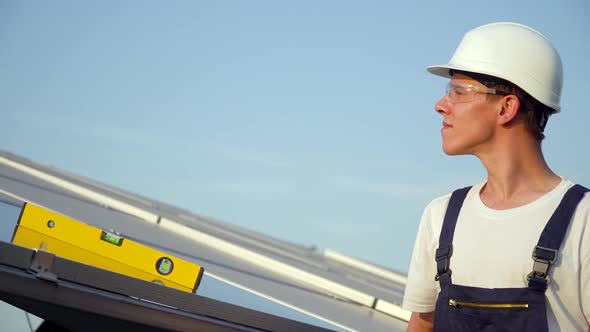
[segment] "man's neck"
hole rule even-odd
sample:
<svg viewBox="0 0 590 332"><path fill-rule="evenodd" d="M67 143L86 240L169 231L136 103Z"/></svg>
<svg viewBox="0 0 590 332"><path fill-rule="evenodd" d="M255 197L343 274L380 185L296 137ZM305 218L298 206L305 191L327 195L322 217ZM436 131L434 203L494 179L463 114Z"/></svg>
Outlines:
<svg viewBox="0 0 590 332"><path fill-rule="evenodd" d="M504 145L502 149L478 156L484 165L488 173L487 182L481 190L480 195L482 202L488 207L500 210L518 207L530 203L556 187L563 180L551 171L544 159L539 142L532 141L525 144Z"/></svg>

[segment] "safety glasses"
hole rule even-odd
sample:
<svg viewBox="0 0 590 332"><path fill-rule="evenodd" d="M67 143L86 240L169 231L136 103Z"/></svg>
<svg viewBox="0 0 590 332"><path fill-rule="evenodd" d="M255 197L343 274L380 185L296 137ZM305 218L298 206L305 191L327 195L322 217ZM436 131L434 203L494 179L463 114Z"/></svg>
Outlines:
<svg viewBox="0 0 590 332"><path fill-rule="evenodd" d="M491 94L503 96L509 95L508 92L501 91L491 88L476 86L469 84L462 84L451 82L449 82L446 87L446 95L449 98L450 102L454 104L470 102L474 100L477 93Z"/></svg>

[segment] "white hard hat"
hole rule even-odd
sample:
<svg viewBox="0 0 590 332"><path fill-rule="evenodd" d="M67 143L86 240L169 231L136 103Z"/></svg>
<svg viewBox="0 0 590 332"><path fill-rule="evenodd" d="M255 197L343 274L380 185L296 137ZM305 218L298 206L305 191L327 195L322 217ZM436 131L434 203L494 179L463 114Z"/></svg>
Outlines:
<svg viewBox="0 0 590 332"><path fill-rule="evenodd" d="M515 23L500 22L483 25L467 32L447 65L431 66L427 68L430 73L445 77L450 77L449 69L484 74L500 78L515 84L543 104L559 112L563 77L561 60L559 54L546 37L537 31L527 26Z"/></svg>

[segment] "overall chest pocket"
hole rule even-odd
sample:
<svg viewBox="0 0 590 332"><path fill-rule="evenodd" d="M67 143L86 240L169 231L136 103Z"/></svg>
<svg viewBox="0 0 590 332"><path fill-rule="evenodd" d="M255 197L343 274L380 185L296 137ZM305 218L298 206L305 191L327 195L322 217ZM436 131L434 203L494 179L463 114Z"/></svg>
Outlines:
<svg viewBox="0 0 590 332"><path fill-rule="evenodd" d="M475 313L489 313L500 312L504 311L513 312L519 309L529 309L529 303L509 303L487 302L475 302L465 301L458 299L450 298L448 302L449 306L456 308L456 310L471 310Z"/></svg>
<svg viewBox="0 0 590 332"><path fill-rule="evenodd" d="M466 287L451 285L448 293L442 292L435 313L435 321L437 317L437 310L441 314L438 318L441 329L435 328L435 331L443 331L464 332L469 331L496 332L500 331L505 332L517 331L521 332L530 331L540 332L547 331L547 321L544 294L530 293L525 289L486 289Z"/></svg>

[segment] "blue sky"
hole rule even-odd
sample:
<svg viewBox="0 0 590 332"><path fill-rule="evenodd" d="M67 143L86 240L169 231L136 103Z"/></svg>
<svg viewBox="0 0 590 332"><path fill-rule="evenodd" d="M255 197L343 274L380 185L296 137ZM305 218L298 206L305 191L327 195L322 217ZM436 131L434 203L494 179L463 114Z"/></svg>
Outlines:
<svg viewBox="0 0 590 332"><path fill-rule="evenodd" d="M486 174L475 157L448 157L442 152L440 134L441 120L432 107L444 91L445 80L426 73L425 66L447 62L465 31L493 21L514 21L532 26L549 37L560 52L565 67L562 112L549 120L543 145L547 160L555 172L581 184L590 185L587 126L590 120L586 97L589 91L590 3L585 0L545 1L402 1L32 1L0 0L0 6L0 149L231 223L286 240L323 249L327 248L406 272L421 211L430 200L456 188L484 180Z"/></svg>

